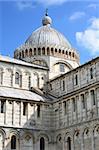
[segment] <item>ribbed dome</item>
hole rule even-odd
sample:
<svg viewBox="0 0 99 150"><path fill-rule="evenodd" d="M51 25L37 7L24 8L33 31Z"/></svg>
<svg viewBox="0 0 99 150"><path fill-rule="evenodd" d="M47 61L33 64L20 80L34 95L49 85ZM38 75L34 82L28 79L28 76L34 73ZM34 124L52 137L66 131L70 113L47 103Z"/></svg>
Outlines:
<svg viewBox="0 0 99 150"><path fill-rule="evenodd" d="M43 46L43 45L47 46L45 45L53 46L53 45L66 48L71 48L71 45L70 44L62 34L54 29L49 26L51 25L46 25L44 26L43 26L39 28L31 34L31 36L26 40L25 44L29 44L34 47Z"/></svg>

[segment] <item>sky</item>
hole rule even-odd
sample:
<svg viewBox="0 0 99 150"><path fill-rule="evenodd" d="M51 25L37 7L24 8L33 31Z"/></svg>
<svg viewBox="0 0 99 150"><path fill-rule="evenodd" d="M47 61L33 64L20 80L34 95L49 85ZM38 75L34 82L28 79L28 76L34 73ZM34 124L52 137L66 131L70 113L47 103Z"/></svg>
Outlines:
<svg viewBox="0 0 99 150"><path fill-rule="evenodd" d="M48 13L50 17L51 17L53 22L51 26L63 34L71 44L73 48L75 48L78 52L80 56L80 60L81 64L83 64L88 61L98 56L99 56L99 1L97 0L9 0L0 0L0 54L13 57L14 51L16 48L23 44L33 31L39 27L42 26L42 19L45 13L46 8L48 8Z"/></svg>

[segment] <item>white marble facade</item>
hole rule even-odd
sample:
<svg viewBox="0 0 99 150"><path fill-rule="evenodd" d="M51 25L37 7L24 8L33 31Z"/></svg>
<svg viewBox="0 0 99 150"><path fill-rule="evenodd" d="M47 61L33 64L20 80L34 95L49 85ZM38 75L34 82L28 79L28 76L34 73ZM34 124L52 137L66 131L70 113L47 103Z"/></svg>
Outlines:
<svg viewBox="0 0 99 150"><path fill-rule="evenodd" d="M79 56L77 52L71 47L70 43L66 40L64 36L54 29L50 27L51 25L51 19L47 14L43 19L43 26L35 31L33 33L28 39L25 44L15 50L14 55L15 58L11 58L4 56L0 56L0 150L66 150L99 150L99 57L96 58L84 64L79 66Z"/></svg>

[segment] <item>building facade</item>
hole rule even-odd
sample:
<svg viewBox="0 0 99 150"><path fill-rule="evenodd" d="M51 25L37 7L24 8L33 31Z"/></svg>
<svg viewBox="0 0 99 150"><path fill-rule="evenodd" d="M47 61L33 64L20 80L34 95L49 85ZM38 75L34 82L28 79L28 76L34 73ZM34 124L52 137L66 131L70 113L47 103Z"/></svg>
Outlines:
<svg viewBox="0 0 99 150"><path fill-rule="evenodd" d="M0 56L0 150L66 150L99 150L99 57L96 58L82 65L80 65L78 52L74 49L65 37L60 33L51 27L52 19L46 13L42 21L43 25L31 34L24 44L16 49L14 53L14 59L6 56Z"/></svg>

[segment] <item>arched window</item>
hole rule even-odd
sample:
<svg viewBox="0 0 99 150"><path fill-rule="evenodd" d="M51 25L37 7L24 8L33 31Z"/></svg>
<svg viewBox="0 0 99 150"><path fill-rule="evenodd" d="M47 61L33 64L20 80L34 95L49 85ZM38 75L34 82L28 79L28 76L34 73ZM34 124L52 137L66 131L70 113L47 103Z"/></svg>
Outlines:
<svg viewBox="0 0 99 150"><path fill-rule="evenodd" d="M24 51L22 51L22 58L24 58Z"/></svg>
<svg viewBox="0 0 99 150"><path fill-rule="evenodd" d="M25 52L25 56L28 56L28 50L26 48Z"/></svg>
<svg viewBox="0 0 99 150"><path fill-rule="evenodd" d="M16 136L14 134L11 138L11 150L16 150Z"/></svg>
<svg viewBox="0 0 99 150"><path fill-rule="evenodd" d="M45 150L45 141L43 137L41 137L40 140L40 150Z"/></svg>
<svg viewBox="0 0 99 150"><path fill-rule="evenodd" d="M57 52L57 49L55 47L55 52Z"/></svg>
<svg viewBox="0 0 99 150"><path fill-rule="evenodd" d="M67 150L71 150L71 138L69 136L67 139Z"/></svg>
<svg viewBox="0 0 99 150"><path fill-rule="evenodd" d="M34 55L36 55L36 48L34 48Z"/></svg>
<svg viewBox="0 0 99 150"><path fill-rule="evenodd" d="M41 48L38 48L38 55L41 55Z"/></svg>
<svg viewBox="0 0 99 150"><path fill-rule="evenodd" d="M49 55L50 54L49 47L47 47L47 55Z"/></svg>
<svg viewBox="0 0 99 150"><path fill-rule="evenodd" d="M90 69L90 79L93 79L93 73L94 71L92 67Z"/></svg>
<svg viewBox="0 0 99 150"><path fill-rule="evenodd" d="M29 51L29 55L31 58L32 54L32 49L30 47Z"/></svg>
<svg viewBox="0 0 99 150"><path fill-rule="evenodd" d="M45 55L45 47L43 47L42 50L42 55Z"/></svg>
<svg viewBox="0 0 99 150"><path fill-rule="evenodd" d="M60 72L65 72L65 65L61 63L60 64Z"/></svg>
<svg viewBox="0 0 99 150"><path fill-rule="evenodd" d="M20 77L20 75L17 71L15 74L15 84L19 84L20 82L19 83Z"/></svg>

